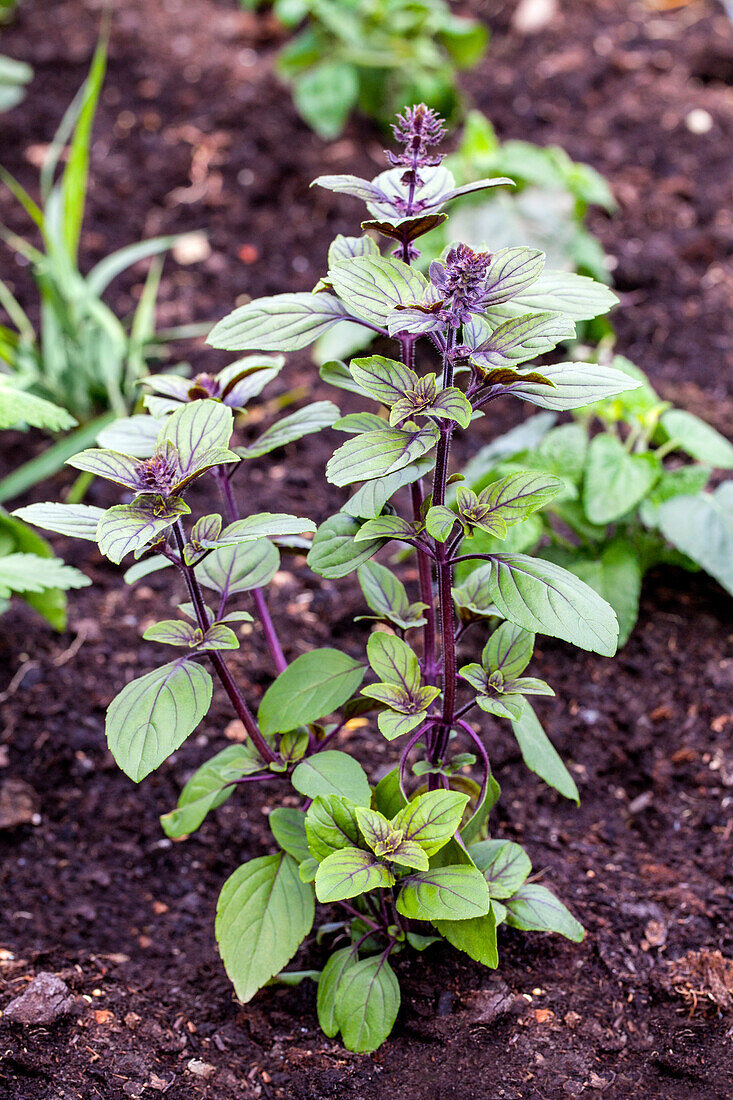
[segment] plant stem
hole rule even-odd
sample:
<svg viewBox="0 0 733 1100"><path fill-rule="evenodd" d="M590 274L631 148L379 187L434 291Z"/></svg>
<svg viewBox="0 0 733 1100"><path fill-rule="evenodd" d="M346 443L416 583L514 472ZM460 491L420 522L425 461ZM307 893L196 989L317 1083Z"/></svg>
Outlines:
<svg viewBox="0 0 733 1100"><path fill-rule="evenodd" d="M262 627L268 649L278 674L282 673L288 666L275 627L268 609L264 593L261 588L256 588L251 591L256 612ZM216 467L215 475L224 503L227 514L228 522L234 522L240 517L234 496L230 480L226 473L221 467Z"/></svg>
<svg viewBox="0 0 733 1100"><path fill-rule="evenodd" d="M418 570L421 600L426 606L424 612L426 621L423 630L423 659L425 680L429 684L434 684L437 674L435 640L435 613L431 562L427 554L418 547L417 554ZM423 501L423 496L421 480L419 479L411 485L413 516L417 521L420 516L420 511Z"/></svg>
<svg viewBox="0 0 733 1100"><path fill-rule="evenodd" d="M255 747L264 761L269 764L275 762L279 759L262 736L255 719L241 694L221 653L212 649L208 655L221 682L239 718L242 722ZM185 541L182 525L180 519L173 529L180 557L180 567L183 574L196 612L200 628L205 632L210 624L208 614L201 589L193 568L185 563L183 556Z"/></svg>
<svg viewBox="0 0 733 1100"><path fill-rule="evenodd" d="M452 596L452 568L446 545L435 540L435 548L437 556L438 589L442 639L443 691L442 724L431 745L430 762L435 766L444 756L453 722L456 700L456 682L457 668L455 634L455 620ZM450 445L454 426L452 421L448 421L441 429L441 434L437 449L433 493L433 505L443 505L445 501ZM443 370L443 388L450 386L453 380L453 366L450 355L456 336L456 329L450 329L447 339ZM429 776L429 786L434 786L437 776Z"/></svg>

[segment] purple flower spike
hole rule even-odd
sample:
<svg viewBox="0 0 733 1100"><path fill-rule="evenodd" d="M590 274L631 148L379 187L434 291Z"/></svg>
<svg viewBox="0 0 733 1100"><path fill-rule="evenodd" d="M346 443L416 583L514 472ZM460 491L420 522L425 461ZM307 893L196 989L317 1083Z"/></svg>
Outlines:
<svg viewBox="0 0 733 1100"><path fill-rule="evenodd" d="M450 249L443 263L435 261L430 265L429 274L432 283L448 303L447 318L450 324L455 326L468 320L472 312L476 312L480 308L484 287L484 281L493 255L488 252L476 252L466 245L461 243Z"/></svg>
<svg viewBox="0 0 733 1100"><path fill-rule="evenodd" d="M434 166L440 163L443 158L442 154L428 154L428 149L442 140L446 132L442 118L433 110L422 103L406 109L402 115L397 115L397 120L393 127L395 139L405 146L405 151L398 155L387 153L393 165L409 167L413 169L424 166Z"/></svg>

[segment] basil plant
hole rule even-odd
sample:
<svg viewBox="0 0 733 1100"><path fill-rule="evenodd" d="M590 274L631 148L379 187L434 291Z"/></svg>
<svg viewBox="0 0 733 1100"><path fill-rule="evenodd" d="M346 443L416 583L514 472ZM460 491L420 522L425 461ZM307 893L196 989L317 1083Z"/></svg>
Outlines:
<svg viewBox="0 0 733 1100"><path fill-rule="evenodd" d="M215 676L248 734L245 743L228 746L194 772L162 826L172 838L192 833L210 812L251 783L267 780L280 784L269 819L275 849L241 865L223 886L215 926L221 953L239 999L246 1002L276 976L293 981L304 972L282 973L305 941L304 957L318 957L316 941L331 952L322 970L304 973L317 981L321 1028L356 1052L372 1051L389 1035L400 1005L399 955L444 940L488 967L498 966L497 926L558 933L579 942L583 928L546 886L532 880L530 859L519 845L492 834L488 818L500 792L490 767L489 742L497 723L507 723L529 768L564 796L577 801L577 787L537 718L530 699L555 694L530 668L537 632L611 657L619 629L613 609L588 584L554 563L510 551L473 552L471 537L487 530L499 539L561 491L563 480L542 470L513 470L476 493L458 483L454 506L448 504L451 442L504 395L551 410L569 410L634 387L634 380L611 366L573 362L533 368L527 362L574 335L565 304L593 316L616 301L606 287L574 274L545 271L542 252L518 247L476 252L458 242L422 276L415 268L418 238L446 221L445 207L464 193L511 183L491 178L458 188L434 148L443 136L442 120L421 104L400 116L394 131L403 149L372 182L347 176L323 176L317 184L367 203L366 234L334 240L327 272L312 293L283 294L246 303L216 325L209 339L213 347L249 353L215 376L147 378L147 414L107 428L103 446L74 456L70 464L121 486L126 502L104 509L81 505L38 504L19 510L26 521L95 541L111 562L134 558L127 581L168 566L182 586L180 616L148 627L143 637L174 648L174 658L126 685L109 707L105 730L118 765L136 782L161 765L206 717ZM305 548L310 569L329 580L356 574L375 625L363 656L320 647L289 660L268 610L266 591L283 551ZM392 353L326 364L323 379L363 401L363 410L342 416L334 404L321 400L273 424L246 447L231 441L235 420L283 366L283 353L303 350L331 328L348 322L378 333ZM346 436L326 465L326 480L350 493L340 510L316 529L308 518L278 513L239 515L234 485L244 464L324 427ZM239 646L238 626L253 614L259 620L276 675L257 705L244 698L228 655ZM366 750L362 762L336 746L347 722L365 716L394 748L393 767L376 782ZM223 512L192 516L188 489L199 479L219 486ZM381 550L414 553L419 581L409 592ZM475 558L485 567L458 585L453 570ZM463 637L470 630L481 643L464 654ZM318 902L320 931L312 932Z"/></svg>

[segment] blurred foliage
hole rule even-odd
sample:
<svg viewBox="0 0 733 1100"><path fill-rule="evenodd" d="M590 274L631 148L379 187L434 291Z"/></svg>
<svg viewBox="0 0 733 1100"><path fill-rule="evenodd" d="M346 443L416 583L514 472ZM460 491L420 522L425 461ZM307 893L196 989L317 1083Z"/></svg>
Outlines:
<svg viewBox="0 0 733 1100"><path fill-rule="evenodd" d="M323 139L333 139L341 133L352 110L357 109L386 127L407 102L424 102L450 120L456 116L461 101L456 85L456 71L476 65L486 49L489 33L480 22L453 14L444 0L275 0L271 10L286 28L304 27L282 50L277 61L278 72L292 87L294 102L301 116ZM265 6L264 0L241 0L242 5L253 10Z"/></svg>
<svg viewBox="0 0 733 1100"><path fill-rule="evenodd" d="M82 426L78 440L73 437L0 483L0 501L6 500L57 470L69 456L90 443L89 430L106 422L110 415L126 416L139 398L138 382L147 372L147 361L159 357L167 342L204 331L199 325L156 334L155 313L162 262L158 256L175 243L175 237L160 237L133 244L106 256L85 275L79 270L78 253L87 191L92 130L106 67L106 36L101 37L88 78L65 113L46 154L39 178L40 204L2 167L0 177L34 224L41 241L40 248L0 225L0 237L32 270L40 301L38 331L7 284L0 279L0 305L9 323L0 325L0 371L10 375L17 386L66 408ZM154 256L134 317L122 321L102 298L112 280L136 262Z"/></svg>

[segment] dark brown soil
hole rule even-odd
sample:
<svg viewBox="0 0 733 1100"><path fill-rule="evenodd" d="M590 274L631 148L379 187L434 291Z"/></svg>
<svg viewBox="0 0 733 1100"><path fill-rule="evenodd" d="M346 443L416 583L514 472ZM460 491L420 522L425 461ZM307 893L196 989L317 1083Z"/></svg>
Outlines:
<svg viewBox="0 0 733 1100"><path fill-rule="evenodd" d="M0 1021L0 1096L20 1100L109 1100L162 1094L178 1100L389 1098L562 1100L579 1095L648 1100L727 1100L733 1093L732 1019L679 975L700 970L667 964L695 950L733 955L731 853L733 795L731 601L708 580L666 570L649 578L637 631L619 658L607 661L543 640L536 665L559 695L542 713L558 748L570 761L583 798L579 811L533 780L503 734L491 742L493 768L505 789L496 830L520 841L589 930L584 945L504 931L499 978L440 946L399 965L404 1004L392 1039L372 1057L349 1054L316 1027L313 985L267 990L244 1008L235 1003L212 940L213 911L221 883L241 861L268 849L263 790L230 802L190 840L172 845L158 825L192 768L226 742L230 714L222 698L192 740L140 788L120 774L103 745L104 708L123 684L158 660L157 647L138 641L142 626L172 606L167 584L154 579L130 596L114 570L86 547L59 540L60 553L92 574L98 586L72 597L69 634L52 637L20 606L3 618L0 778L26 781L38 795L38 821L0 833L0 1004L4 1005L39 971L53 971L88 1002L84 1012L49 1028L20 1028ZM537 38L520 39L508 24L513 4L487 3L480 7L494 33L490 56L466 86L506 135L560 143L609 175L622 206L614 220L595 217L595 227L617 260L619 346L649 371L659 388L731 431L730 172L733 106L730 96L732 28L712 3L656 4L617 0L561 0L561 15ZM241 14L223 0L117 2L109 74L97 132L84 254L87 261L147 233L206 227L212 256L194 268L170 265L163 289L163 323L219 318L238 297L312 286L333 232L353 230L358 211L348 202L307 190L322 168L374 173L382 162L380 136L358 122L329 150L301 125L269 71L274 32L268 19ZM3 163L32 185L32 162L83 77L96 33L99 4L27 0L1 48L32 62L38 75L25 106L0 119ZM275 613L291 655L330 640L360 655L368 628L352 621L361 606L352 582L318 582L296 560L278 579ZM248 509L300 509L320 519L339 504L335 489L311 489L328 453L328 440L318 438L250 468L239 492ZM270 676L264 646L255 630L234 659L244 688L256 703ZM345 743L376 773L388 760L389 747L362 728ZM709 134L692 135L684 121L692 108L705 108L715 120ZM116 307L130 310L141 282L138 271L115 291ZM306 383L313 371L302 357L286 377L288 388ZM25 271L5 263L19 294L27 300ZM321 950L310 941L297 961L318 966ZM227 360L202 348L195 361L217 367ZM3 198L0 218L23 227Z"/></svg>

